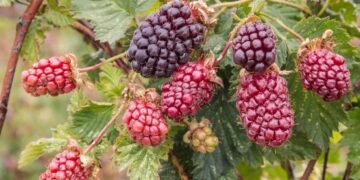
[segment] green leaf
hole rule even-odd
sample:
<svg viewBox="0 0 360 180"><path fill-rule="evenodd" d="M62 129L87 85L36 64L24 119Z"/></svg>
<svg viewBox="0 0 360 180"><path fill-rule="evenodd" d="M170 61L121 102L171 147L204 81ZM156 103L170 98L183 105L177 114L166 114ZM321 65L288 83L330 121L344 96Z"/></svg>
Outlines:
<svg viewBox="0 0 360 180"><path fill-rule="evenodd" d="M348 159L352 163L357 166L360 166L360 138L359 134L360 130L360 108L354 108L353 110L348 113L349 119L349 121L347 125L348 129L343 133L343 137L341 141L341 145L343 146L347 146L349 148Z"/></svg>
<svg viewBox="0 0 360 180"><path fill-rule="evenodd" d="M161 169L159 173L160 179L163 180L180 180L179 176L173 165L173 164L168 161L162 161L161 165L162 165Z"/></svg>
<svg viewBox="0 0 360 180"><path fill-rule="evenodd" d="M233 22L232 11L228 10L220 16L218 20L217 25L215 28L215 33L223 35L224 38L227 38L229 36L231 29L232 31L233 25L232 27Z"/></svg>
<svg viewBox="0 0 360 180"><path fill-rule="evenodd" d="M72 95L70 99L70 102L67 108L68 112L72 114L76 112L81 110L84 107L89 105L90 101L87 99L82 91L75 91L75 93L72 93Z"/></svg>
<svg viewBox="0 0 360 180"><path fill-rule="evenodd" d="M95 27L96 39L102 42L106 42L113 43L119 39L125 37L126 30L130 28L134 18L116 2L109 0L71 0L74 7L75 13L75 18L81 19L85 19L90 20Z"/></svg>
<svg viewBox="0 0 360 180"><path fill-rule="evenodd" d="M232 168L236 166L245 155L250 156L252 152L250 149L252 145L249 141L242 127L239 123L238 113L235 107L235 103L227 101L227 94L221 90L213 99L210 105L201 110L197 116L199 120L202 117L208 118L212 124L212 128L219 139L220 143L217 149L212 153L202 155L204 154L195 153L192 159L196 167L193 171L193 179L216 179L228 173ZM260 159L256 159L252 163L257 164L261 163L262 159L260 155ZM255 161L259 160L260 162Z"/></svg>
<svg viewBox="0 0 360 180"><path fill-rule="evenodd" d="M14 1L15 0L0 0L0 7L7 7L11 6Z"/></svg>
<svg viewBox="0 0 360 180"><path fill-rule="evenodd" d="M59 151L64 148L67 143L67 140L63 139L51 138L46 138L48 139L43 138L31 143L27 145L23 151L21 152L20 157L18 164L19 168L22 168L30 164L35 160L46 153L50 153L54 152Z"/></svg>
<svg viewBox="0 0 360 180"><path fill-rule="evenodd" d="M39 58L40 48L40 44L44 41L45 37L45 31L49 30L46 26L45 28L44 25L41 21L40 18L35 18L32 22L26 35L22 46L20 54L23 59L33 62L37 61Z"/></svg>
<svg viewBox="0 0 360 180"><path fill-rule="evenodd" d="M87 142L91 142L94 137L100 132L105 125L110 119L115 106L113 104L105 103L100 103L90 102L88 106L83 107L72 115L72 130L78 134L83 140Z"/></svg>
<svg viewBox="0 0 360 180"><path fill-rule="evenodd" d="M62 27L64 27L72 24L74 21L71 16L67 14L67 11L63 12L57 11L50 9L44 14L44 18L51 24L55 26Z"/></svg>
<svg viewBox="0 0 360 180"><path fill-rule="evenodd" d="M150 147L142 146L138 144L131 140L127 134L123 134L122 136L118 137L115 143L116 149L115 162L118 166L120 170L124 170L124 169L128 168L128 174L131 180L138 180L142 179L151 180L158 180L159 176L158 172L161 167L160 160L166 160L170 149L172 146L172 140L167 140L157 147Z"/></svg>
<svg viewBox="0 0 360 180"><path fill-rule="evenodd" d="M292 104L295 114L295 122L296 124L295 129L305 133L310 140L317 145L323 150L327 149L329 145L329 139L332 135L333 130L337 130L340 122L343 122L347 120L347 117L342 108L341 103L337 102L329 103L330 102L325 102L321 99L315 94L311 92L304 90L301 83L299 78L299 74L296 73L289 76L288 81L288 85L291 96Z"/></svg>
<svg viewBox="0 0 360 180"><path fill-rule="evenodd" d="M112 67L110 64L107 64L101 67L101 71L99 75L99 80L96 84L97 89L104 93L108 98L112 99L116 99L121 95L124 88L127 84L127 79L123 72L121 71L117 68Z"/></svg>
<svg viewBox="0 0 360 180"><path fill-rule="evenodd" d="M340 0L330 0L328 11L330 11L331 12L329 14L333 15L337 15L341 18L338 18L348 24L356 23L356 12L357 14L356 4L350 1Z"/></svg>
<svg viewBox="0 0 360 180"><path fill-rule="evenodd" d="M287 58L289 53L289 49L287 45L286 41L280 41L280 44L279 42L276 48L276 64L280 67L284 66L287 62Z"/></svg>

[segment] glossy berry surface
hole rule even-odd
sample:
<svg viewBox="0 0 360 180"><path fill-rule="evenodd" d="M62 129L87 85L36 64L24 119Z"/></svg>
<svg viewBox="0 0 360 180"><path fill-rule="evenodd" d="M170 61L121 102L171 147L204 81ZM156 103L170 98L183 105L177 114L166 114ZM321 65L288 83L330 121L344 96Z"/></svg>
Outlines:
<svg viewBox="0 0 360 180"><path fill-rule="evenodd" d="M80 160L80 155L78 151L70 151L66 150L56 155L56 157L52 160L48 166L47 170L42 174L41 175L39 179L42 180L85 180L89 179L90 173L91 173L90 169L85 169L87 168L82 167L82 164Z"/></svg>
<svg viewBox="0 0 360 180"><path fill-rule="evenodd" d="M198 111L198 109L211 102L213 94L215 88L213 83L210 80L210 70L206 68L203 64L199 62L195 62L180 67L178 71L174 74L168 82L162 85L161 104L161 108L164 114L173 119L177 121L186 116L193 115Z"/></svg>
<svg viewBox="0 0 360 180"><path fill-rule="evenodd" d="M298 67L303 85L306 89L313 91L326 101L335 101L339 99L343 96L349 91L350 87L350 74L345 64L345 61L343 57L330 51L323 49L319 49L310 53L301 60Z"/></svg>
<svg viewBox="0 0 360 180"><path fill-rule="evenodd" d="M275 62L276 52L275 44L276 42L276 37L269 25L265 24L261 22L251 22L247 23L239 29L238 35L233 41L233 59L234 63L240 65L250 72L262 72L266 70L269 66Z"/></svg>
<svg viewBox="0 0 360 180"><path fill-rule="evenodd" d="M249 74L241 78L239 87L236 94L237 98L236 106L240 114L242 123L246 130L247 135L249 139L261 145L270 147L279 146L285 143L291 136L292 132L292 128L294 125L294 114L290 103L286 80L274 72L266 72L262 74Z"/></svg>
<svg viewBox="0 0 360 180"><path fill-rule="evenodd" d="M151 146L156 146L160 144L165 140L168 131L168 127L166 121L165 121L161 112L157 105L153 103L142 101L144 100L135 100L130 102L127 112L124 115L123 120L127 127L127 129L132 138L138 143L142 145Z"/></svg>
<svg viewBox="0 0 360 180"><path fill-rule="evenodd" d="M76 80L74 79L74 75L72 69L73 69L71 60L69 56L61 56L57 57L52 57L48 59L41 59L37 62L29 69L22 72L22 81L24 90L28 93L34 96L39 96L48 94L52 96L57 96L57 95L71 92L72 90L76 88Z"/></svg>
<svg viewBox="0 0 360 180"><path fill-rule="evenodd" d="M182 1L175 0L164 5L157 11L148 17L140 24L138 29L134 33L128 52L129 59L132 67L135 71L140 73L143 77L169 77L173 72L177 70L179 65L187 64L191 51L202 43L204 39L205 27L192 16L192 10L188 5L181 2Z"/></svg>

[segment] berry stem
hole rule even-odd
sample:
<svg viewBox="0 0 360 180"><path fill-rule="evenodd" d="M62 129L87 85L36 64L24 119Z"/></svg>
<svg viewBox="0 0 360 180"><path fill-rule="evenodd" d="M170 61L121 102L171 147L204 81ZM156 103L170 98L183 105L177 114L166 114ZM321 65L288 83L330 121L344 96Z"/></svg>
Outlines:
<svg viewBox="0 0 360 180"><path fill-rule="evenodd" d="M171 150L169 154L169 157L172 164L174 165L177 172L178 173L181 180L188 180L189 178L185 171L184 167L182 165L176 155L174 150Z"/></svg>
<svg viewBox="0 0 360 180"><path fill-rule="evenodd" d="M221 3L215 4L210 6L210 8L221 8L226 7L224 8L229 8L237 6L239 6L246 3L251 2L251 0L238 0L240 1L228 2Z"/></svg>
<svg viewBox="0 0 360 180"><path fill-rule="evenodd" d="M348 162L346 167L345 172L343 176L343 180L349 180L350 178L350 177L352 170L352 163L350 162Z"/></svg>
<svg viewBox="0 0 360 180"><path fill-rule="evenodd" d="M309 161L307 166L302 177L301 176L300 180L308 180L313 170L317 160L315 159Z"/></svg>
<svg viewBox="0 0 360 180"><path fill-rule="evenodd" d="M324 13L328 6L330 2L330 0L326 0L326 1L319 12L318 12L317 16L320 16Z"/></svg>
<svg viewBox="0 0 360 180"><path fill-rule="evenodd" d="M277 23L278 24L289 33L298 39L299 39L299 41L303 42L304 40L304 38L299 34L286 25L280 20L272 16L262 12L261 11L260 15L270 19Z"/></svg>
<svg viewBox="0 0 360 180"><path fill-rule="evenodd" d="M116 60L120 58L123 58L127 53L128 52L123 52L123 53L116 55L100 62L101 63L95 64L95 65L83 68L78 68L78 72L80 73L87 72L93 70L95 70L105 64Z"/></svg>
<svg viewBox="0 0 360 180"><path fill-rule="evenodd" d="M215 66L220 64L220 63L224 58L226 55L226 54L232 43L232 41L236 34L238 30L246 21L247 20L241 20L231 32L228 40L223 50L220 55L216 60Z"/></svg>
<svg viewBox="0 0 360 180"><path fill-rule="evenodd" d="M321 175L322 178L320 179L325 180L327 168L328 159L329 155L330 148L327 148L327 149L324 156L324 160L322 172L322 177Z"/></svg>
<svg viewBox="0 0 360 180"><path fill-rule="evenodd" d="M107 131L115 121L117 118L122 112L123 111L126 104L126 102L122 102L120 106L116 112L108 122L103 128L101 131L88 147L84 150L84 155L90 152L96 145L101 139Z"/></svg>
<svg viewBox="0 0 360 180"><path fill-rule="evenodd" d="M32 0L21 18L19 23L17 24L15 38L9 58L4 79L2 85L1 95L0 112L0 135L2 130L5 120L9 98L13 81L15 70L16 72L16 66L19 58L19 54L21 50L23 43L25 37L27 33L32 21L36 15L43 1L44 0Z"/></svg>
<svg viewBox="0 0 360 180"><path fill-rule="evenodd" d="M292 7L301 11L309 15L312 15L312 13L307 6L302 6L288 1L282 0L266 0L269 2L277 3L289 6L290 7Z"/></svg>

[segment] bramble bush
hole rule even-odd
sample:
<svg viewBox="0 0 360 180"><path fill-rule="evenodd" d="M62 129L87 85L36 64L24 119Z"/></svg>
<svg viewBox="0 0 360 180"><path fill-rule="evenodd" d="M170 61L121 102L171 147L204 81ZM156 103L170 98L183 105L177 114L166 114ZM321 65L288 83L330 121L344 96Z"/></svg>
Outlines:
<svg viewBox="0 0 360 180"><path fill-rule="evenodd" d="M350 42L360 36L356 21L357 5L351 1L337 0L306 1L300 0L249 0L229 1L209 0L205 1L121 0L38 0L24 1L2 0L0 6L9 6L18 3L28 6L17 28L16 41L9 62L9 68L15 68L18 56L34 65L21 73L23 90L34 96L47 96L55 99L66 93L71 93L71 101L66 109L58 110L68 112L69 118L51 130L52 137L35 140L27 145L21 153L18 164L19 168L25 168L44 154L53 154L54 158L39 179L95 179L101 168L100 157L111 148L114 166L120 170L127 169L129 179L249 179L272 178L273 169L269 169L264 165L277 164L287 173L287 179L309 179L318 158L323 160L322 178L360 179L360 139L358 134L360 115L360 91L359 50ZM92 53L77 58L71 53L49 57L40 57L40 47L49 31L70 26L83 35L85 41L94 47ZM326 172L330 153L338 153L340 148L347 148L347 165L336 178ZM4 82L2 96L2 116L5 117L7 101L12 81L13 71L8 71ZM302 173L294 172L300 162L308 162ZM84 89L90 90L97 98L84 93Z"/></svg>

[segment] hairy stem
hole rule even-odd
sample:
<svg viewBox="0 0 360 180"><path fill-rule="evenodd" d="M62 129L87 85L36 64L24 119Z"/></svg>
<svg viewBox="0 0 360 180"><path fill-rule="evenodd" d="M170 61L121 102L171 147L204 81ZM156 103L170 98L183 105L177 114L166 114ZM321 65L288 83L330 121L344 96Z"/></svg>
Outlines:
<svg viewBox="0 0 360 180"><path fill-rule="evenodd" d="M9 98L13 81L15 71L19 56L23 43L25 37L28 31L30 25L37 12L41 5L43 1L44 0L32 0L21 18L19 23L17 24L15 38L10 55L7 66L4 79L3 81L1 93L0 114L0 135L2 130L5 120Z"/></svg>
<svg viewBox="0 0 360 180"><path fill-rule="evenodd" d="M112 62L123 57L127 54L127 52L123 52L123 53L117 55L109 58L100 62L101 63L96 64L92 66L82 68L78 68L78 72L82 73L85 72L86 72L97 69L98 68L105 64Z"/></svg>
<svg viewBox="0 0 360 180"><path fill-rule="evenodd" d="M308 7L306 6L302 6L288 1L282 0L266 0L269 2L277 3L282 4L287 6L292 7L301 11L309 15L312 15L312 13Z"/></svg>
<svg viewBox="0 0 360 180"><path fill-rule="evenodd" d="M286 25L280 20L272 16L265 13L260 13L260 15L261 15L272 20L278 24L289 33L295 37L300 41L303 42L304 40L304 38L299 34L292 29Z"/></svg>
<svg viewBox="0 0 360 180"><path fill-rule="evenodd" d="M326 0L325 4L324 4L319 12L318 12L317 16L320 16L324 13L328 6L330 2L330 0Z"/></svg>
<svg viewBox="0 0 360 180"><path fill-rule="evenodd" d="M353 166L351 162L348 162L346 168L345 173L344 171L344 175L342 179L343 180L349 180L350 178L350 177L352 170L352 166Z"/></svg>
<svg viewBox="0 0 360 180"><path fill-rule="evenodd" d="M93 45L94 46L100 48L109 56L113 56L114 54L109 44L107 43L102 43L99 41L95 39L95 34L91 28L87 26L87 24L77 21L71 25L76 30L82 34L87 38L88 38ZM120 58L116 61L120 68L127 74L129 73L130 69L128 65L124 62L122 58Z"/></svg>
<svg viewBox="0 0 360 180"><path fill-rule="evenodd" d="M174 150L171 150L169 154L169 157L171 162L175 168L181 180L189 180L189 178L185 171L184 167L183 166L180 162L176 155Z"/></svg>
<svg viewBox="0 0 360 180"><path fill-rule="evenodd" d="M308 164L305 170L303 176L299 179L304 180L308 180L313 170L317 160L310 160L308 163Z"/></svg>
<svg viewBox="0 0 360 180"><path fill-rule="evenodd" d="M325 180L326 173L328 160L330 148L328 148L325 153L324 158L324 160L322 172L322 180Z"/></svg>

